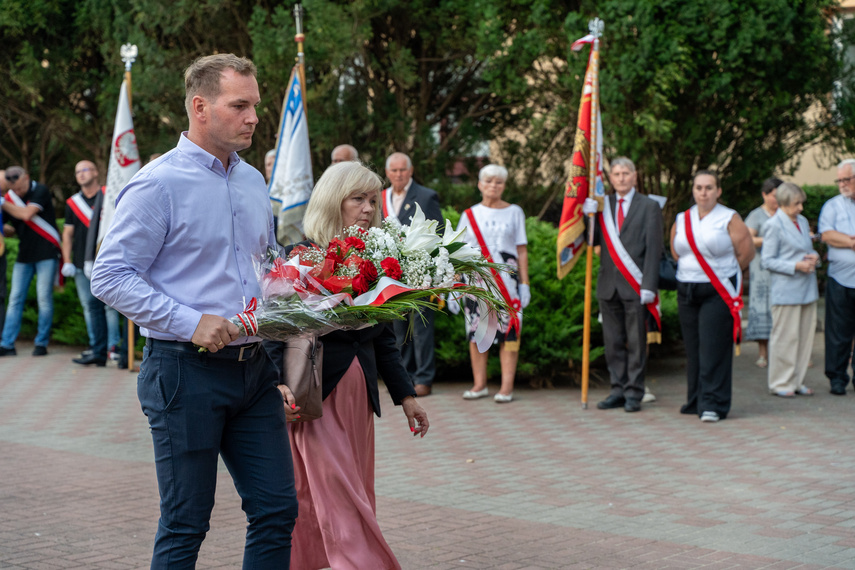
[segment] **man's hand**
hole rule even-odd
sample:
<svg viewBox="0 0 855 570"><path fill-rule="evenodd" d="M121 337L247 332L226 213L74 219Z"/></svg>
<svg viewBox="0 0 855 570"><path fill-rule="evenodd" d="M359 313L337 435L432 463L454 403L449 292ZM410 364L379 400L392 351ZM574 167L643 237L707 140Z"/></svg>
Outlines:
<svg viewBox="0 0 855 570"><path fill-rule="evenodd" d="M63 263L61 270L61 274L65 277L73 277L76 273L77 269L75 265L72 263L65 262L67 263Z"/></svg>
<svg viewBox="0 0 855 570"><path fill-rule="evenodd" d="M530 285L524 283L519 285L520 304L522 308L526 308L530 304L531 298Z"/></svg>
<svg viewBox="0 0 855 570"><path fill-rule="evenodd" d="M408 419L409 426L414 436L420 435L424 438L429 428L429 420L425 411L413 396L408 396L402 400L403 410Z"/></svg>
<svg viewBox="0 0 855 570"><path fill-rule="evenodd" d="M225 318L215 315L207 314L203 314L190 341L198 346L203 347L212 353L216 353L220 349L231 342L237 339L239 335L239 331L238 327Z"/></svg>
<svg viewBox="0 0 855 570"><path fill-rule="evenodd" d="M655 298L655 292L645 289L641 289L640 294L641 305L646 305L654 302Z"/></svg>
<svg viewBox="0 0 855 570"><path fill-rule="evenodd" d="M597 200L591 198L587 198L583 204L582 208L582 212L587 215L592 214L596 214L598 210L598 204Z"/></svg>

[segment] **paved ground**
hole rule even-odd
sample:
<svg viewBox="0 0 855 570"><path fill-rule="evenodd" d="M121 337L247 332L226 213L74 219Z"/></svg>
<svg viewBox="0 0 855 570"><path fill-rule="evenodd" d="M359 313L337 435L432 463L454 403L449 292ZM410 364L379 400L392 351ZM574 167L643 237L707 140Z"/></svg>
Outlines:
<svg viewBox="0 0 855 570"><path fill-rule="evenodd" d="M728 421L704 425L695 417L677 414L685 392L681 358L651 361L650 384L659 399L638 414L596 410L594 404L607 394L603 387L591 390L589 410L580 409L578 388L533 391L520 385L512 405L497 405L490 399L468 402L459 398L467 384L444 381L424 401L434 426L425 440L412 439L400 411L385 403L385 416L377 422L377 478L378 516L386 536L404 568L485 568L508 569L575 568L855 568L855 455L852 444L854 395L831 397L822 374L822 335L818 336L807 384L818 389L815 397L786 400L766 395L765 374L755 367L756 347L748 344L736 362L734 406ZM114 368L82 369L69 363L74 351L54 346L46 358L31 358L28 345L18 344L19 356L0 359L0 568L146 568L156 526L158 502L149 434L135 395L135 375ZM239 567L245 523L227 471L222 471L211 531L201 550L199 567Z"/></svg>

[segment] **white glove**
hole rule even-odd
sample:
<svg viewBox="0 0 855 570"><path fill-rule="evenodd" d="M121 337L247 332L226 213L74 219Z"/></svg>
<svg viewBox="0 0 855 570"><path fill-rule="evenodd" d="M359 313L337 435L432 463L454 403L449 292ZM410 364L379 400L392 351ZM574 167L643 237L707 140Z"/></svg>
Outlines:
<svg viewBox="0 0 855 570"><path fill-rule="evenodd" d="M644 289L641 289L640 294L641 305L646 305L652 303L655 299L655 293L652 291Z"/></svg>
<svg viewBox="0 0 855 570"><path fill-rule="evenodd" d="M582 207L582 212L587 215L590 214L596 214L598 210L598 203L595 199L587 198L584 203Z"/></svg>
<svg viewBox="0 0 855 570"><path fill-rule="evenodd" d="M447 302L446 306L449 312L455 315L459 314L461 310L460 304L456 297L451 296Z"/></svg>
<svg viewBox="0 0 855 570"><path fill-rule="evenodd" d="M62 265L61 272L64 277L73 277L76 273L77 269L73 263L67 263L67 262Z"/></svg>
<svg viewBox="0 0 855 570"><path fill-rule="evenodd" d="M94 261L85 261L83 270L84 274L87 279L91 279L92 270L94 265Z"/></svg>
<svg viewBox="0 0 855 570"><path fill-rule="evenodd" d="M520 284L519 289L520 303L522 308L526 308L530 303L531 299L530 284Z"/></svg>

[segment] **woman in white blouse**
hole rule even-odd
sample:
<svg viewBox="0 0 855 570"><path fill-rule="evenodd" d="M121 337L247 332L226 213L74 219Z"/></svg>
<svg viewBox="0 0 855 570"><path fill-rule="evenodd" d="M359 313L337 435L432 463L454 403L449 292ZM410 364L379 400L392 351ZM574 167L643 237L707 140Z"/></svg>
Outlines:
<svg viewBox="0 0 855 570"><path fill-rule="evenodd" d="M808 221L801 213L806 195L796 184L784 183L777 189L778 211L765 225L765 235L761 263L771 273L770 302L772 313L772 327L769 350L768 386L771 394L782 397L792 397L796 395L812 395L813 391L803 384L810 359L816 325L816 313L818 294L816 268L819 262L819 255L813 249Z"/></svg>
<svg viewBox="0 0 855 570"><path fill-rule="evenodd" d="M747 267L755 252L751 235L738 213L716 202L722 193L717 175L709 171L698 171L693 180L694 207L678 215L671 232L671 250L677 262L678 308L687 356L687 400L680 413L699 415L703 422L716 422L727 417L731 406L733 344L738 335L742 271Z"/></svg>
<svg viewBox="0 0 855 570"><path fill-rule="evenodd" d="M521 208L502 199L508 172L504 167L492 164L480 169L478 186L483 200L462 214L458 229L467 228L465 236L468 243L488 254L494 262L511 266L516 270L501 273L500 287L509 304L517 309L516 316L500 315L499 326L494 343L498 343L501 368L501 388L494 398L497 403L510 403L513 398L513 389L519 353L522 311L530 302L530 293L528 269L527 238L525 228L525 216ZM487 352L481 353L471 341L481 318L477 304L468 298L464 304L473 376L473 387L462 394L464 399L478 399L489 395L487 384ZM448 309L455 313L460 310L457 302L451 302Z"/></svg>

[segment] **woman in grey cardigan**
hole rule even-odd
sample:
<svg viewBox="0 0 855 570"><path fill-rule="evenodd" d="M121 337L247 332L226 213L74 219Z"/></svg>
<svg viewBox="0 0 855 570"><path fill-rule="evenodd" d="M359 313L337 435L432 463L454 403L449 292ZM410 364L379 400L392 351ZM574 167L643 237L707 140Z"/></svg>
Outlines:
<svg viewBox="0 0 855 570"><path fill-rule="evenodd" d="M773 323L769 344L770 355L768 372L768 383L771 394L783 397L792 397L797 394L810 396L814 392L803 384L811 353L816 325L816 308L818 296L816 273L819 257L813 248L807 219L800 215L806 195L796 184L784 183L777 190L778 212L764 225L765 235L762 251L762 266L771 272L770 299Z"/></svg>

